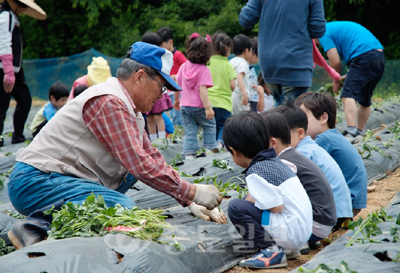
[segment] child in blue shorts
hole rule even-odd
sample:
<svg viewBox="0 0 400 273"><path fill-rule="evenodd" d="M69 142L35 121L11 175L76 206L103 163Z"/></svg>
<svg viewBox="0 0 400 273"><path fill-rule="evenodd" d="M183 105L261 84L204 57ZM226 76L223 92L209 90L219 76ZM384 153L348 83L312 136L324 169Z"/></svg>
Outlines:
<svg viewBox="0 0 400 273"><path fill-rule="evenodd" d="M265 122L260 115L252 111L245 111L228 118L224 125L223 138L227 149L231 154L234 162L245 169L246 179L250 194L244 199L233 199L230 203L228 209L229 216L236 229L248 243L248 247L260 250L253 257L240 261L239 266L254 268L272 268L285 267L287 263L287 258L282 248L286 251L297 251L305 244L312 234L312 224L313 220L311 203L305 190L298 178L290 168L283 163L277 156L274 148L270 147L270 136Z"/></svg>
<svg viewBox="0 0 400 273"><path fill-rule="evenodd" d="M299 106L306 114L308 118L308 124L307 135L314 139L316 143L329 153L339 166L345 178L351 194L353 213L354 218L362 209L367 207L367 172L361 157L357 151L343 135L339 133L335 127L336 123L336 110L337 108L335 99L329 94L306 92L298 97L295 102L295 105Z"/></svg>

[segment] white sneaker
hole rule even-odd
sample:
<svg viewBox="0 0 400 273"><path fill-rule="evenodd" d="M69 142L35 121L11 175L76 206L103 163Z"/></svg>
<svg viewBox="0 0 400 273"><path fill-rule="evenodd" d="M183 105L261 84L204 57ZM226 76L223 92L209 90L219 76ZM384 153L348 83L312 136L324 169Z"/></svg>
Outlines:
<svg viewBox="0 0 400 273"><path fill-rule="evenodd" d="M290 251L290 253L288 254L286 254L287 259L290 260L294 260L301 256L302 255L300 251L301 250L296 250L298 251Z"/></svg>

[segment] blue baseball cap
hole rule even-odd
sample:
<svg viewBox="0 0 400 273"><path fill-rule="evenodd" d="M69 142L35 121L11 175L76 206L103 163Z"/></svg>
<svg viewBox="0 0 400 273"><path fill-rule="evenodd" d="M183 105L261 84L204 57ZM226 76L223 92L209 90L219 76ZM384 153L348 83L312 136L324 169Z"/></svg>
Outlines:
<svg viewBox="0 0 400 273"><path fill-rule="evenodd" d="M166 82L165 86L172 91L182 91L181 87L170 77L170 72L173 65L173 54L169 51L163 48L148 43L142 42L135 42L128 50L129 58L137 62L147 66L151 67L156 70L159 74Z"/></svg>

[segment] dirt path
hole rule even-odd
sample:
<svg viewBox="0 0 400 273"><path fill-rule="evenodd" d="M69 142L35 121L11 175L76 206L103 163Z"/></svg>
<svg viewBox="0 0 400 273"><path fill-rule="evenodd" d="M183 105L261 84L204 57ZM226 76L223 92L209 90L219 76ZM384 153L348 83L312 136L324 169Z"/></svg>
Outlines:
<svg viewBox="0 0 400 273"><path fill-rule="evenodd" d="M372 191L368 193L368 199L367 203L368 207L362 210L359 215L364 219L368 214L388 205L391 201L394 196L400 191L400 167L399 167L387 177L383 179L378 181L374 181L369 187ZM253 271L259 273L280 273L289 272L305 263L318 253L321 250L312 250L309 255L304 255L300 257L296 260L288 261L288 266L284 268L278 269L268 269ZM239 273L252 272L253 270L236 266L233 268L224 272L225 273ZM346 232L342 232L335 234L331 235L331 237L336 237Z"/></svg>

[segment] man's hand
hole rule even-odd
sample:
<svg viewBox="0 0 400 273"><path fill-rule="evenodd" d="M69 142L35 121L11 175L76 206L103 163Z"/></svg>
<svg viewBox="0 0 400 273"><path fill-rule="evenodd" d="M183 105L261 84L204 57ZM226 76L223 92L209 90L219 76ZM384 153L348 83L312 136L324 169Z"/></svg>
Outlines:
<svg viewBox="0 0 400 273"><path fill-rule="evenodd" d="M227 222L227 218L224 213L217 208L212 209L214 210L209 210L206 208L195 203L192 203L189 207L190 210L193 215L207 221L213 221L222 224L226 224Z"/></svg>
<svg viewBox="0 0 400 273"><path fill-rule="evenodd" d="M205 108L206 118L207 119L212 120L215 114L215 113L210 105L208 108Z"/></svg>
<svg viewBox="0 0 400 273"><path fill-rule="evenodd" d="M199 205L205 206L208 210L211 210L215 208L221 203L223 198L221 193L220 192L214 185L210 185L196 184L196 191L194 199L192 201Z"/></svg>
<svg viewBox="0 0 400 273"><path fill-rule="evenodd" d="M340 81L342 80L335 81L334 79L333 82L332 89L335 94L339 94L339 90L343 85L344 84Z"/></svg>

